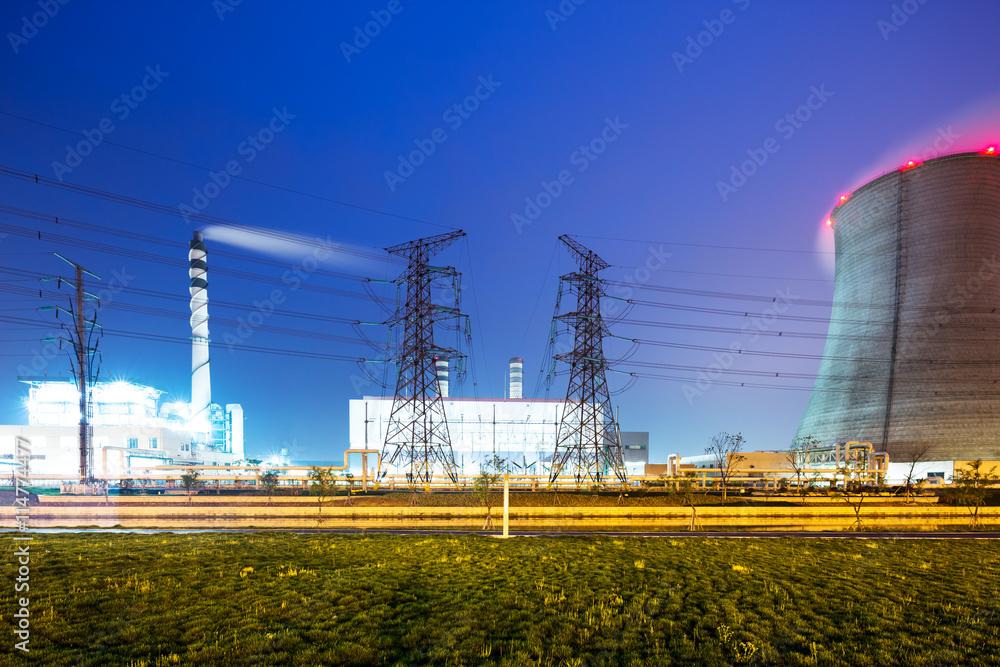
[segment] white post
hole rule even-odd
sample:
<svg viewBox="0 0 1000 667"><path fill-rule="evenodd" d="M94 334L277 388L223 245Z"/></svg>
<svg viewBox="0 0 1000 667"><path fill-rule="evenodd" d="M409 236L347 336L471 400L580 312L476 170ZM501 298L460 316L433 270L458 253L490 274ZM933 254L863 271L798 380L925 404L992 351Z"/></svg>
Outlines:
<svg viewBox="0 0 1000 667"><path fill-rule="evenodd" d="M504 500L503 523L503 537L505 538L509 537L509 473L504 473Z"/></svg>

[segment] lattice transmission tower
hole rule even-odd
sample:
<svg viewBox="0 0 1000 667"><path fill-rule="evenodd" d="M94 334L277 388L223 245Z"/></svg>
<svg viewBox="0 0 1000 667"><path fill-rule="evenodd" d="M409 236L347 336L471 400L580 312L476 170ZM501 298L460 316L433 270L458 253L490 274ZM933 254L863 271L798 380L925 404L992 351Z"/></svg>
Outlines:
<svg viewBox="0 0 1000 667"><path fill-rule="evenodd" d="M550 483L569 468L579 479L588 478L599 484L612 476L627 485L627 479L620 433L611 402L606 377L609 364L603 353L603 339L610 334L601 311L601 299L605 294L605 283L599 276L600 271L611 266L595 253L564 234L559 237L569 250L579 266L577 271L561 276L562 282L570 286L577 299L576 310L556 315L556 320L571 327L574 334L573 350L553 357L570 365L569 380L563 414L557 430L557 437L550 470Z"/></svg>
<svg viewBox="0 0 1000 667"><path fill-rule="evenodd" d="M72 295L68 301L68 309L57 306L42 306L38 311L52 311L67 336L41 339L45 341L58 341L61 349L64 343L70 348L71 371L75 379L79 396L79 407L80 415L78 436L79 444L79 483L86 484L93 481L93 430L91 424L93 416L92 390L100 374L98 345L102 330L96 319L96 312L100 305L99 298L85 289L86 275L100 280L100 277L57 253L52 253L73 267L75 271L75 280L59 277L44 277L41 281L56 281L58 290L65 286L72 288Z"/></svg>
<svg viewBox="0 0 1000 667"><path fill-rule="evenodd" d="M457 288L453 306L435 304L431 294L433 285L447 279L456 284L459 275L455 267L438 267L429 265L429 259L463 236L464 232L456 231L385 248L389 253L408 259L407 269L394 282L406 293L405 301L385 324L402 330L395 357L398 377L381 457L379 478L389 469L405 470L412 482L429 484L435 472L442 472L456 483L458 472L451 442L434 358L443 356L455 360L464 356L459 350L436 344L434 338L435 326L447 320L457 320L464 317L460 310Z"/></svg>

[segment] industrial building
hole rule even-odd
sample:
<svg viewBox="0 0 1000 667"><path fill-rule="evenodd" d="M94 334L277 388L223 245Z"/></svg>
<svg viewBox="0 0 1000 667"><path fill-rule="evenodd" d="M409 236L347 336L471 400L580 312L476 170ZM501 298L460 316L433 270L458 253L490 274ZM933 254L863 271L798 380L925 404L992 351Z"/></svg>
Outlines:
<svg viewBox="0 0 1000 667"><path fill-rule="evenodd" d="M923 471L950 476L956 460L1000 459L1000 252L1000 162L992 149L979 153L963 153L910 164L873 180L842 199L829 218L836 244L836 268L834 301L827 340L815 385L796 437L814 437L824 444L865 440L890 456L890 478L899 478L897 467L918 457Z"/></svg>
<svg viewBox="0 0 1000 667"><path fill-rule="evenodd" d="M438 378L451 444L459 474L473 476L496 455L510 462L514 471L524 474L547 474L554 452L558 428L566 404L563 399L523 399L522 384L523 360L516 356L509 361L508 398L456 398L449 395L449 380L448 361L443 358L437 360ZM349 401L350 444L352 448L381 448L384 442L394 399L390 396L367 396ZM649 434L645 432L621 432L627 474L642 475L648 459ZM402 474L407 470L389 471Z"/></svg>
<svg viewBox="0 0 1000 667"><path fill-rule="evenodd" d="M152 387L125 381L97 381L89 387L90 398L89 433L92 476L113 478L121 472L131 470L134 474L159 465L227 465L244 458L243 410L239 404L220 405L212 402L209 367L207 251L200 233L196 232L189 245L192 345L191 402L167 402L162 400L164 392ZM54 479L75 479L80 473L80 392L73 378L41 376L18 378L29 388L24 402L28 417L27 425L0 425L0 461L13 463L16 437L23 437L31 442L30 475L50 475Z"/></svg>
<svg viewBox="0 0 1000 667"><path fill-rule="evenodd" d="M91 427L93 448L93 472L97 477L113 476L125 470L139 471L161 465L223 465L243 458L242 408L238 405L212 405L208 419L211 426L208 441L191 429L190 404L161 402L162 392L154 388L125 381L98 382L93 388ZM13 460L15 436L28 439L32 445L31 475L50 475L54 478L73 477L78 474L79 456L79 393L71 378L23 377L21 381L29 386L25 403L28 413L28 425L0 425L0 458Z"/></svg>

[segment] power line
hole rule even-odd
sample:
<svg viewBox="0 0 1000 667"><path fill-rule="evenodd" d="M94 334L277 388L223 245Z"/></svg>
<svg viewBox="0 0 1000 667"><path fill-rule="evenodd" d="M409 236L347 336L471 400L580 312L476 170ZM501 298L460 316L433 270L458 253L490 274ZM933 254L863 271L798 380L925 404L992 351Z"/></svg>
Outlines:
<svg viewBox="0 0 1000 667"><path fill-rule="evenodd" d="M572 236L587 239L598 239L604 241L619 241L623 243L645 243L651 245L668 245L683 246L689 248L711 248L717 250L741 250L751 252L774 252L793 253L807 255L833 255L837 252L830 250L804 250L797 248L756 248L745 246L716 245L709 243L686 243L679 241L652 241L644 239L628 239L611 236L594 236L587 234L574 234ZM894 253L886 253L866 252L864 253L851 253L852 256L865 255L890 255Z"/></svg>
<svg viewBox="0 0 1000 667"><path fill-rule="evenodd" d="M621 242L634 243L667 245L689 247L745 251L760 252L788 253L805 254L820 254L831 255L836 254L832 251L825 251L794 249L764 248L693 243L650 240L635 239L577 234L573 234L574 237Z"/></svg>
<svg viewBox="0 0 1000 667"><path fill-rule="evenodd" d="M0 175L49 187L68 191L107 201L187 220L210 224L214 224L252 233L267 236L290 243L305 244L302 239L292 234L275 230L258 228L248 224L195 212L184 212L176 208L95 188L63 182L47 177L13 168L0 166ZM340 252L370 259L386 260L384 254L350 248L345 245L337 249Z"/></svg>
<svg viewBox="0 0 1000 667"><path fill-rule="evenodd" d="M644 270L654 273L671 273L717 277L730 277L750 279L773 280L808 282L825 282L829 283L836 282L831 278L817 278L795 277L768 276L697 271L674 269L653 269L643 266L636 266L614 265L614 267L633 271Z"/></svg>
<svg viewBox="0 0 1000 667"><path fill-rule="evenodd" d="M25 209L21 209L0 204L0 212L25 218L46 222L65 227L77 228L111 236L117 239L126 238L165 246L175 250L186 248L188 244L145 234L108 227L69 218L51 215ZM213 254L242 261L284 268L289 267L288 263L250 255L229 250L213 248ZM310 273L349 280L361 280L365 278L359 275L333 271L317 268Z"/></svg>
<svg viewBox="0 0 1000 667"><path fill-rule="evenodd" d="M613 285L621 285L641 290L658 291L699 297L771 303L780 303L817 307L832 307L880 310L888 310L893 309L893 305L885 305L854 303L792 297L761 295L754 295L719 291L701 290L646 284L641 285L622 281L610 281L606 283Z"/></svg>
<svg viewBox="0 0 1000 667"><path fill-rule="evenodd" d="M88 249L97 252L127 257L138 260L176 266L181 266L185 264L182 260L163 255L124 248L112 245L88 241L78 238L46 233L47 238L52 241ZM287 279L221 266L213 265L211 270L215 274L233 277L280 286L291 289L291 285ZM307 283L296 278L297 285L293 288L367 301L371 299L371 295L315 284ZM11 234L25 237L42 239L41 232L0 224L0 229L4 229Z"/></svg>
<svg viewBox="0 0 1000 667"><path fill-rule="evenodd" d="M249 178L244 176L229 174L231 178L261 186L342 206L379 215L446 229L456 229L455 227L391 213L289 188ZM154 157L178 164L209 172L219 171L215 169L115 142L105 138L101 143L114 146L141 154ZM27 122L77 136L88 138L85 134L15 114L0 110L0 114Z"/></svg>
<svg viewBox="0 0 1000 667"><path fill-rule="evenodd" d="M633 304L658 308L719 315L732 316L743 318L768 319L777 319L790 321L811 322L827 324L832 323L866 325L877 323L870 320L854 320L835 318L786 315L776 313L765 315L740 310L720 309L655 302L642 300L628 299L628 302Z"/></svg>
<svg viewBox="0 0 1000 667"><path fill-rule="evenodd" d="M234 329L238 333L241 328L246 328L252 331L260 331L282 335L349 344L361 344L368 345L368 342L352 337L298 329L294 329L261 323L257 324L251 324L245 321L216 317L211 318L215 324ZM134 314L176 319L187 320L189 315L181 311L170 310L116 301L105 301L99 307L125 311ZM16 312L35 311L34 307L23 309L4 309L3 312ZM1 291L9 291L1 287ZM357 321L350 321L353 325Z"/></svg>
<svg viewBox="0 0 1000 667"><path fill-rule="evenodd" d="M818 387L745 382L717 379L711 381L711 386L722 386L746 388L833 393L869 393L881 396L885 394L884 389L872 390L853 388ZM633 373L631 376L642 379L651 379L688 384L697 382L697 378L691 378L643 373ZM966 398L970 397L983 398L1000 398L1000 392L992 392L970 393L959 388L957 395ZM917 392L905 389L900 392L908 396L917 396L924 395L943 396L954 395L947 392Z"/></svg>
<svg viewBox="0 0 1000 667"><path fill-rule="evenodd" d="M252 346L242 343L238 344L226 345L236 350L287 356L338 361L382 361L342 355L270 347ZM142 332L136 332L117 329L105 328L103 334L115 337L134 339L156 342L167 342L191 346L190 337L178 337ZM43 322L35 322L26 319L0 316L0 322L7 322L17 324L35 324L42 326Z"/></svg>

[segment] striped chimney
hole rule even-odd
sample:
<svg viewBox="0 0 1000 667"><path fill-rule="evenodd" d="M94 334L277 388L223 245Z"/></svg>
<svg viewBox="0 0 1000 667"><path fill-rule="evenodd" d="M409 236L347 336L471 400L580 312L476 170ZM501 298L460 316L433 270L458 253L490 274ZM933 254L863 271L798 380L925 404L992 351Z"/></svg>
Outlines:
<svg viewBox="0 0 1000 667"><path fill-rule="evenodd" d="M509 398L516 399L522 398L523 370L523 360L519 357L512 357L509 362Z"/></svg>
<svg viewBox="0 0 1000 667"><path fill-rule="evenodd" d="M439 389L439 393L442 398L449 398L449 359L444 356L435 356L434 358Z"/></svg>
<svg viewBox="0 0 1000 667"><path fill-rule="evenodd" d="M191 326L192 336L191 417L192 421L203 421L207 424L211 399L208 311L207 251L201 232L195 231L190 244L189 261Z"/></svg>

